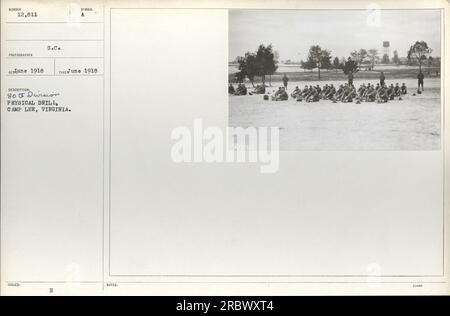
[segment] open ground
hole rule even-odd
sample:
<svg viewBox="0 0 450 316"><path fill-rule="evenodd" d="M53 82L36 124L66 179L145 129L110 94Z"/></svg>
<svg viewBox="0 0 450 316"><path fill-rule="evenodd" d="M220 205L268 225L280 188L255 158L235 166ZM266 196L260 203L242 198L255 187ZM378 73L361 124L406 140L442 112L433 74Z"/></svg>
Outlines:
<svg viewBox="0 0 450 316"><path fill-rule="evenodd" d="M426 78L425 83L425 90L422 94L412 95L417 88L417 80L412 78L406 79L387 79L386 84L405 82L408 88L408 94L403 96L403 100L394 99L386 103L364 102L360 104L335 102L328 100L323 100L311 103L299 102L291 98L286 101L265 101L262 95L229 96L229 126L238 127L268 127L275 126L280 128L280 150L436 150L440 148L441 138L441 99L440 78ZM335 86L346 82L345 80L335 81L330 80L326 81L290 81L287 90L289 95L297 85L302 89L306 85L323 85L333 83ZM363 80L355 78L354 84L357 89L361 83L377 83L378 79L367 79ZM280 83L273 83L274 87L268 87L266 93L272 94ZM250 92L253 85L247 83L247 87Z"/></svg>

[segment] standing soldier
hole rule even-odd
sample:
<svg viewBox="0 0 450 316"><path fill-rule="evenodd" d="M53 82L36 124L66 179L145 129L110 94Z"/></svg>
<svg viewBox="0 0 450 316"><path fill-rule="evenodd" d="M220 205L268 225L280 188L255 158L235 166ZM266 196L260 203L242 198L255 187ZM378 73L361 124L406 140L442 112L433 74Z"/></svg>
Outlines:
<svg viewBox="0 0 450 316"><path fill-rule="evenodd" d="M348 84L351 86L353 86L353 81L354 75L353 77L353 72L349 72L348 77Z"/></svg>
<svg viewBox="0 0 450 316"><path fill-rule="evenodd" d="M286 90L287 86L289 80L287 76L286 75L285 73L282 79L283 83L283 84Z"/></svg>
<svg viewBox="0 0 450 316"><path fill-rule="evenodd" d="M418 79L418 91L420 91L420 87L422 88L422 92L424 90L423 86L424 82L424 74L420 71L417 77Z"/></svg>
<svg viewBox="0 0 450 316"><path fill-rule="evenodd" d="M380 78L380 86L383 86L385 81L385 77L384 72L381 72L380 75L379 80Z"/></svg>

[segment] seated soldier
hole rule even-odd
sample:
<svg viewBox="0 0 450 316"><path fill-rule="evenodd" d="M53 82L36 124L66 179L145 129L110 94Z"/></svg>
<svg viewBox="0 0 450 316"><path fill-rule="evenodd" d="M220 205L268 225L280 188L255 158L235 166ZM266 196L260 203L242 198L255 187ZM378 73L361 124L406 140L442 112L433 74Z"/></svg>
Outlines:
<svg viewBox="0 0 450 316"><path fill-rule="evenodd" d="M388 98L387 89L385 85L381 86L380 85L380 89L377 92L377 94L376 99L378 103L383 103L388 101Z"/></svg>
<svg viewBox="0 0 450 316"><path fill-rule="evenodd" d="M266 90L265 85L263 84L259 85L258 85L254 88L253 93L256 94L264 94Z"/></svg>
<svg viewBox="0 0 450 316"><path fill-rule="evenodd" d="M337 91L335 95L335 99L336 101L340 101L345 92L345 87L344 85L340 85L338 90Z"/></svg>
<svg viewBox="0 0 450 316"><path fill-rule="evenodd" d="M247 95L247 89L245 85L246 84L240 83L236 89L235 94L236 95Z"/></svg>
<svg viewBox="0 0 450 316"><path fill-rule="evenodd" d="M275 93L274 92L274 97L276 97L281 93L282 89L281 85Z"/></svg>
<svg viewBox="0 0 450 316"><path fill-rule="evenodd" d="M308 90L304 93L303 92L303 97L305 100L306 102L307 100L310 96L312 92L312 88L313 90L312 86L309 86Z"/></svg>
<svg viewBox="0 0 450 316"><path fill-rule="evenodd" d="M326 94L329 88L328 84L325 84L323 88L323 90L322 88L319 94L319 98L321 99L324 99L324 97Z"/></svg>
<svg viewBox="0 0 450 316"><path fill-rule="evenodd" d="M362 98L367 88L366 87L364 83L359 87L359 88L357 92L358 92L358 94L359 98Z"/></svg>
<svg viewBox="0 0 450 316"><path fill-rule="evenodd" d="M371 89L371 85L369 84L368 84L365 89L361 95L359 99L361 101L367 101L368 97L368 93L369 94Z"/></svg>
<svg viewBox="0 0 450 316"><path fill-rule="evenodd" d="M344 86L344 91L341 96L340 99L343 102L348 102L349 95L351 91L350 88L351 86L347 84L345 85Z"/></svg>
<svg viewBox="0 0 450 316"><path fill-rule="evenodd" d="M284 87L280 87L279 92L278 90L275 97L275 101L283 101L288 100L288 94L285 89Z"/></svg>
<svg viewBox="0 0 450 316"><path fill-rule="evenodd" d="M353 85L349 85L347 88L347 90L343 98L343 102L353 102L353 100L357 95L355 87Z"/></svg>
<svg viewBox="0 0 450 316"><path fill-rule="evenodd" d="M309 90L307 85L305 85L305 88L298 93L296 97L297 102L298 101L302 101L306 96Z"/></svg>
<svg viewBox="0 0 450 316"><path fill-rule="evenodd" d="M234 94L235 93L235 89L231 83L229 83L228 92L230 94Z"/></svg>
<svg viewBox="0 0 450 316"><path fill-rule="evenodd" d="M305 99L306 102L315 102L319 101L319 95L318 91L315 87L311 86L308 94L306 98Z"/></svg>
<svg viewBox="0 0 450 316"><path fill-rule="evenodd" d="M375 100L376 92L375 87L369 83L363 95L361 100L367 102L372 102Z"/></svg>
<svg viewBox="0 0 450 316"><path fill-rule="evenodd" d="M395 89L393 84L391 84L386 90L387 96L389 100L393 100L395 95L395 91L394 91Z"/></svg>
<svg viewBox="0 0 450 316"><path fill-rule="evenodd" d="M376 91L378 92L379 91L381 87L379 83L378 82L375 88Z"/></svg>
<svg viewBox="0 0 450 316"><path fill-rule="evenodd" d="M309 91L309 89L308 85L305 85L305 88L302 90L301 97L304 98L306 97Z"/></svg>
<svg viewBox="0 0 450 316"><path fill-rule="evenodd" d="M318 83L315 88L318 94L320 95L320 94L322 90L320 86L319 85Z"/></svg>
<svg viewBox="0 0 450 316"><path fill-rule="evenodd" d="M372 87L373 87L369 82L364 88L361 96L364 98L367 93L367 92L371 86Z"/></svg>
<svg viewBox="0 0 450 316"><path fill-rule="evenodd" d="M401 94L407 94L407 88L405 84L406 83L402 83L401 90Z"/></svg>
<svg viewBox="0 0 450 316"><path fill-rule="evenodd" d="M336 90L333 84L331 84L329 89L325 95L325 99L330 99L334 98L334 96L336 92Z"/></svg>
<svg viewBox="0 0 450 316"><path fill-rule="evenodd" d="M400 88L399 83L396 83L395 87L394 88L394 95L398 97L400 97L401 93L401 89Z"/></svg>
<svg viewBox="0 0 450 316"><path fill-rule="evenodd" d="M377 91L376 91L374 86L369 84L368 86L367 84L367 88L363 95L362 100L366 102L371 102L375 101L375 98Z"/></svg>
<svg viewBox="0 0 450 316"><path fill-rule="evenodd" d="M363 88L363 85L365 84L360 84L360 85L357 90L358 95L362 93L361 92Z"/></svg>
<svg viewBox="0 0 450 316"><path fill-rule="evenodd" d="M371 85L369 82L366 87L365 85L365 87L363 91L362 91L360 96L361 100L365 100L366 97L370 89Z"/></svg>
<svg viewBox="0 0 450 316"><path fill-rule="evenodd" d="M323 99L327 99L327 96L328 94L331 90L331 85L326 84L324 88L321 93L321 98Z"/></svg>
<svg viewBox="0 0 450 316"><path fill-rule="evenodd" d="M275 90L275 93L271 96L271 100L275 101L277 97L280 93L281 92L281 88L280 86L276 92Z"/></svg>
<svg viewBox="0 0 450 316"><path fill-rule="evenodd" d="M343 88L343 92L341 94L339 98L340 101L344 101L349 91L348 84L345 84Z"/></svg>
<svg viewBox="0 0 450 316"><path fill-rule="evenodd" d="M297 85L296 87L292 93L291 92L291 97L293 98L297 98L297 97L301 92L301 91Z"/></svg>

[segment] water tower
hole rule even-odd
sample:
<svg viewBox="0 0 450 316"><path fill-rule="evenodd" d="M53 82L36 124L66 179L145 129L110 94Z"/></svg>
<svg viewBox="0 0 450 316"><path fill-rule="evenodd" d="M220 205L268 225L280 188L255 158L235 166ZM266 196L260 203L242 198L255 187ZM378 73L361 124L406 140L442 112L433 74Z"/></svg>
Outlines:
<svg viewBox="0 0 450 316"><path fill-rule="evenodd" d="M388 41L383 41L383 56L386 55L387 55L389 59L390 57L390 42Z"/></svg>

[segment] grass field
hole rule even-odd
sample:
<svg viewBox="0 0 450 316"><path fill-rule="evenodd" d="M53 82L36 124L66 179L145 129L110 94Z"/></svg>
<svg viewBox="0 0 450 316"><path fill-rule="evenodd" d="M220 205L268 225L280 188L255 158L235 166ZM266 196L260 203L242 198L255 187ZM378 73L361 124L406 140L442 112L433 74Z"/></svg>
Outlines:
<svg viewBox="0 0 450 316"><path fill-rule="evenodd" d="M264 101L262 95L229 96L229 125L247 127L275 126L280 128L280 150L436 150L440 148L441 122L440 82L439 78L425 79L425 90L423 94L412 96L418 80L412 79L390 80L387 75L386 83L405 82L408 88L408 94L401 100L394 100L387 103L333 103L327 99L312 103L298 102L291 98L286 101ZM297 85L303 88L305 84L319 84L332 83L337 85L345 81L294 81L289 83L288 88L289 94ZM359 86L362 81L355 78L355 85ZM268 89L267 93L273 93L276 87ZM377 79L363 81L376 83ZM252 85L247 84L250 90Z"/></svg>
<svg viewBox="0 0 450 316"><path fill-rule="evenodd" d="M387 80L391 79L416 78L420 68L413 66L401 66L389 65L389 67L383 67L381 66L377 67L372 71L361 70L355 73L354 80L373 79L378 79L381 71L383 71ZM317 69L313 71L303 71L297 66L290 66L279 69L281 70L285 69L285 72L279 71L270 77L273 84L274 83L281 82L281 79L285 73L291 82L296 81L305 81L318 80L318 74ZM347 75L344 74L342 70L321 70L321 81L338 80L347 80ZM439 67L423 67L423 72L426 78L439 78ZM234 83L234 74L238 69L234 66L229 66L229 81ZM255 78L255 83L259 83L262 81L260 77ZM268 83L269 79L268 77L265 82Z"/></svg>

